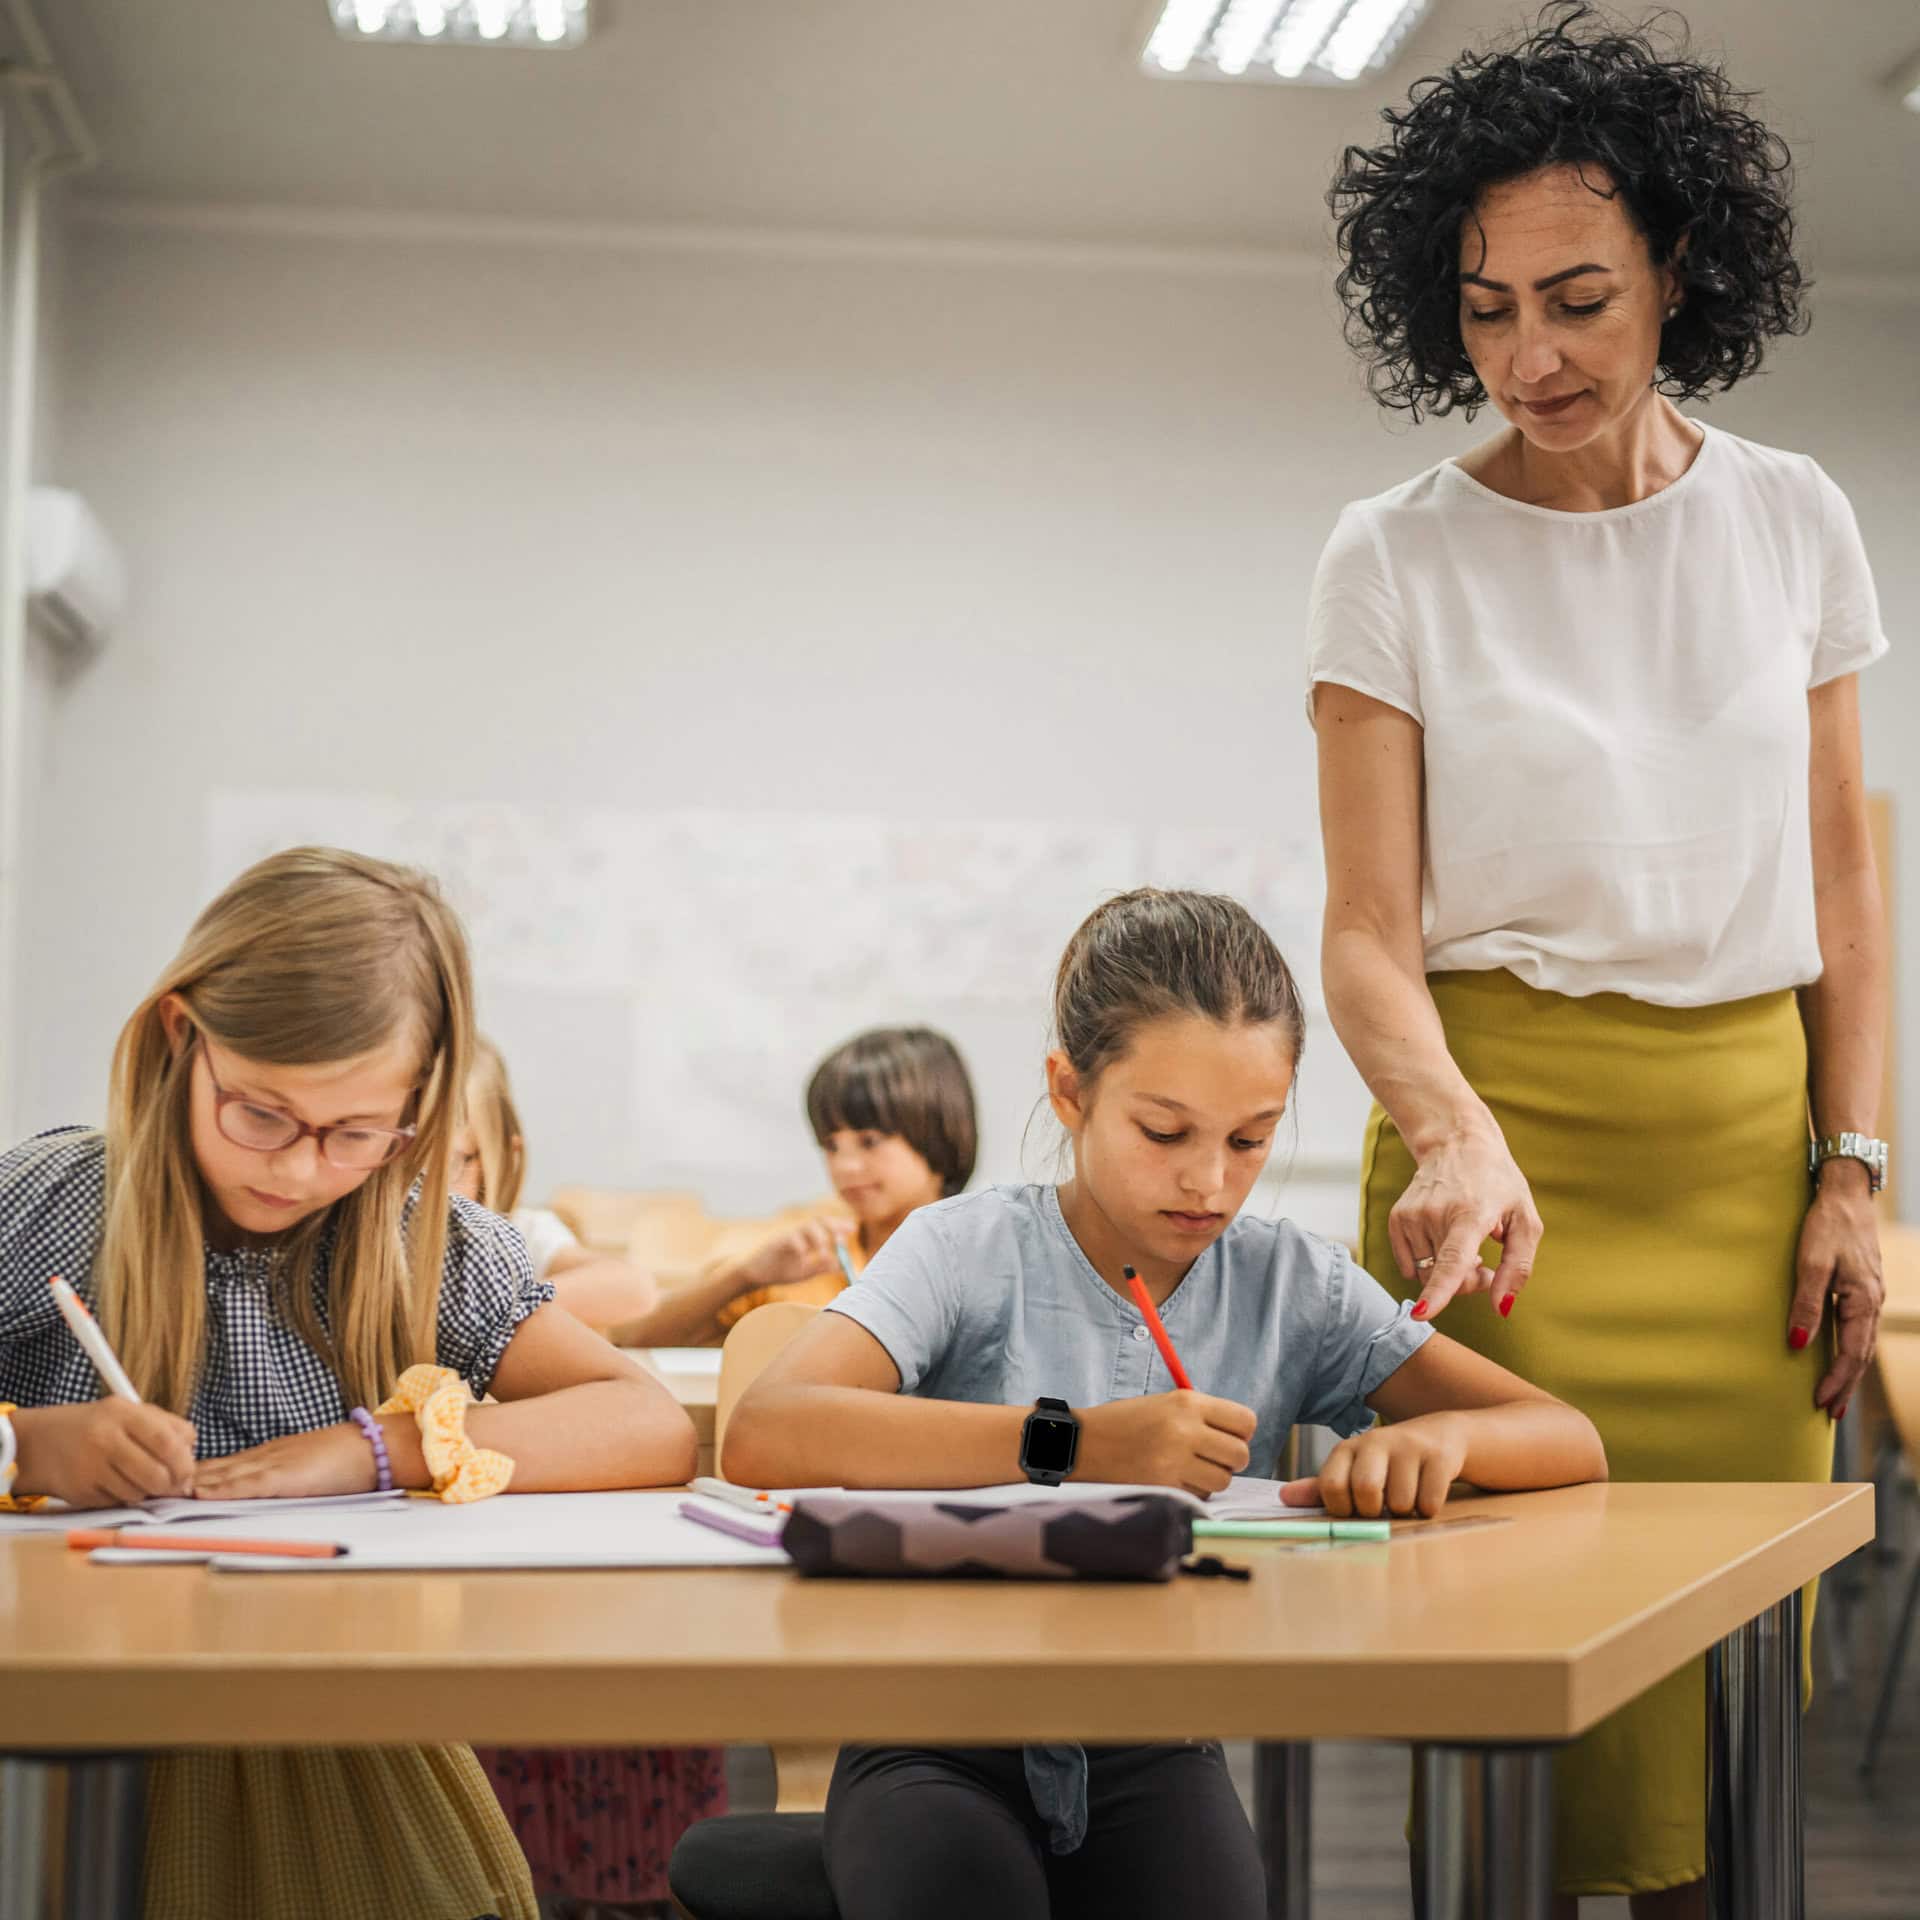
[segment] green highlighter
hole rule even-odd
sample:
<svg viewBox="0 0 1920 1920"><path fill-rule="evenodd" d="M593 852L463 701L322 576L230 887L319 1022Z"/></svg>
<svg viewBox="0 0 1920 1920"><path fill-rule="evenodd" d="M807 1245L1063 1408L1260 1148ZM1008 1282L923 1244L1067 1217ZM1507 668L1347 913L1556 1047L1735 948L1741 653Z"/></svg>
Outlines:
<svg viewBox="0 0 1920 1920"><path fill-rule="evenodd" d="M1391 1541L1391 1523L1384 1520L1220 1520L1196 1519L1192 1528L1194 1538L1365 1543L1381 1543Z"/></svg>

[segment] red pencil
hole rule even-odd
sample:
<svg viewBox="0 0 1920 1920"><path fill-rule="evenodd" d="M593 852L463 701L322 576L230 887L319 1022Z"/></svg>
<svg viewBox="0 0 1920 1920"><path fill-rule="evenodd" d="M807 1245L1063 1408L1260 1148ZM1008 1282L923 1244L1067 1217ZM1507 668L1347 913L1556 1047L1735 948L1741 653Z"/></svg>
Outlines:
<svg viewBox="0 0 1920 1920"><path fill-rule="evenodd" d="M1122 1271L1132 1295L1178 1389L1193 1390L1193 1384L1169 1338L1144 1283L1130 1265L1124 1265Z"/></svg>

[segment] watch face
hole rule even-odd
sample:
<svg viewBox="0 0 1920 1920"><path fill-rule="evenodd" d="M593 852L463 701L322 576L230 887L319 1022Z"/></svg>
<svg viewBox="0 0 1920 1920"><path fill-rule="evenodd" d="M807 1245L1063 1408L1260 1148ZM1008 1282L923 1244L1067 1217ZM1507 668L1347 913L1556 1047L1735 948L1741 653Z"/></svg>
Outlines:
<svg viewBox="0 0 1920 1920"><path fill-rule="evenodd" d="M1030 1470L1053 1473L1065 1473L1072 1467L1076 1451L1077 1424L1072 1420L1037 1412L1028 1418L1023 1465Z"/></svg>

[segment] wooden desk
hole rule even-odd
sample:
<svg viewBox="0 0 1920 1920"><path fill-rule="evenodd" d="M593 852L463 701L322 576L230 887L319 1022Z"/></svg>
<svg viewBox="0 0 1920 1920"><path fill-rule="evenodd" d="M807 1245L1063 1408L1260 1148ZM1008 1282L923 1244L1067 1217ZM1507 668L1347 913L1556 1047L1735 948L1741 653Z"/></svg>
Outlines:
<svg viewBox="0 0 1920 1920"><path fill-rule="evenodd" d="M1232 1543L1256 1578L1149 1586L826 1582L761 1571L455 1575L216 1575L199 1568L96 1568L49 1536L0 1538L0 1697L19 1745L58 1750L446 1741L531 1745L876 1740L932 1742L1393 1739L1424 1747L1430 1830L1447 1838L1428 1859L1433 1914L1543 1920L1547 1755L1692 1657L1714 1648L1713 1720L1721 1750L1715 1860L1740 1920L1799 1920L1798 1613L1800 1586L1872 1537L1871 1490L1845 1485L1620 1485L1474 1501L1512 1523L1383 1547L1306 1553Z"/></svg>
<svg viewBox="0 0 1920 1920"><path fill-rule="evenodd" d="M699 1448L696 1473L702 1477L716 1474L715 1422L719 1349L651 1349L629 1348L624 1350L664 1381L693 1421Z"/></svg>

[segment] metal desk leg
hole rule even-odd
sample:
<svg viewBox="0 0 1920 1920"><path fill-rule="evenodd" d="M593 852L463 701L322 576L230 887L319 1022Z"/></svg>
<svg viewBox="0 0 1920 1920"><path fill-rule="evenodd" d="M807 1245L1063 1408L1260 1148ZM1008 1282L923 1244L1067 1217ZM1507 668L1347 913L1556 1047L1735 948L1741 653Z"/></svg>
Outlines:
<svg viewBox="0 0 1920 1920"><path fill-rule="evenodd" d="M68 1920L141 1920L145 1823L145 1761L138 1756L30 1755L0 1757L0 1920L50 1920L56 1913ZM67 1793L66 1827L61 1887L54 1886L50 1817L55 1769L65 1770Z"/></svg>
<svg viewBox="0 0 1920 1920"><path fill-rule="evenodd" d="M1719 1643L1708 1655L1708 1908L1714 1920L1804 1920L1804 1793L1801 1710L1801 1595L1798 1590Z"/></svg>
<svg viewBox="0 0 1920 1920"><path fill-rule="evenodd" d="M55 1909L50 1846L52 1768L46 1764L0 1757L0 1920L45 1920Z"/></svg>
<svg viewBox="0 0 1920 1920"><path fill-rule="evenodd" d="M1420 1778L1424 1834L1424 1920L1550 1920L1552 1901L1552 1774L1550 1749L1535 1747L1474 1747L1427 1745L1420 1750Z"/></svg>
<svg viewBox="0 0 1920 1920"><path fill-rule="evenodd" d="M1311 1910L1312 1746L1305 1743L1262 1742L1254 1750L1255 1830L1267 1876L1266 1920L1308 1920Z"/></svg>

